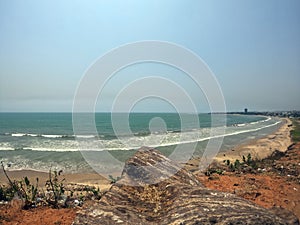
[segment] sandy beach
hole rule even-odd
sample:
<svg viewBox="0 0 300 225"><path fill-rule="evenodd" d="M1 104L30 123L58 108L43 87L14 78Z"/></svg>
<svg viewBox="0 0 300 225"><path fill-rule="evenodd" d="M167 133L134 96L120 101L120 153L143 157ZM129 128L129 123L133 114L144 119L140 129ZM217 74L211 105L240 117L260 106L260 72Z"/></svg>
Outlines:
<svg viewBox="0 0 300 225"><path fill-rule="evenodd" d="M275 132L260 139L254 140L236 147L226 152L222 152L216 157L216 161L221 162L225 159L236 160L249 153L255 158L261 159L271 155L276 150L285 152L283 158L269 163L262 161L261 168L267 168L266 173L259 172L238 174L226 171L223 175L215 174L208 176L200 172L198 167L199 159L191 159L187 165L186 168L195 174L204 186L209 188L234 194L246 199L266 208L279 207L278 209L288 209L300 219L300 202L298 190L300 190L300 186L298 182L297 184L299 167L299 143L288 149L291 143L290 131L292 128L290 119L283 119L282 126ZM0 209L0 218L3 217L3 224L30 224L34 223L41 224L56 224L68 225L73 222L77 212L82 208L61 209L57 210L50 207L42 207L31 210L22 210L12 204L4 205ZM64 174L63 176L66 180L66 184L85 185L99 187L101 191L106 191L111 187L110 180L95 173L80 173L76 174ZM22 170L18 171L7 171L10 178L18 180L26 176L33 182L38 176L40 186L43 187L48 177L48 173L30 170ZM0 184L6 184L7 180L3 172L4 171L0 171ZM88 201L84 203L86 207L94 203ZM279 168L285 168L284 172Z"/></svg>
<svg viewBox="0 0 300 225"><path fill-rule="evenodd" d="M290 132L292 128L292 124L291 120L287 118L283 118L281 127L273 133L262 138L253 140L245 143L241 145L237 146L226 152L222 152L218 153L214 159L218 162L222 162L225 160L235 161L236 159L241 160L243 156L247 156L250 152L252 158L259 160L263 159L269 156L276 150L283 152L285 152L292 143L290 135Z"/></svg>
<svg viewBox="0 0 300 225"><path fill-rule="evenodd" d="M276 150L283 152L285 152L292 143L290 135L290 132L292 128L292 123L290 119L286 118L281 118L282 122L281 126L274 132L264 137L245 142L244 144L238 145L233 148L226 151L220 151L214 158L212 163L223 163L225 159L233 162L237 159L241 161L243 157L248 155L250 153L252 158L260 160L269 156ZM199 173L199 165L201 158L196 157L191 159L186 163L185 168L192 172Z"/></svg>
<svg viewBox="0 0 300 225"><path fill-rule="evenodd" d="M75 174L62 174L62 179L65 178L65 183L68 184L86 185L91 186L98 188L98 187L103 191L107 190L111 185L109 180L106 178L96 173L79 173ZM27 176L32 183L35 183L36 178L38 177L39 179L39 186L43 188L46 182L49 178L49 174L45 172L36 171L32 170L19 170L17 171L7 171L8 176L13 180L20 180L26 176ZM0 173L0 184L7 184L8 182L1 168Z"/></svg>
<svg viewBox="0 0 300 225"><path fill-rule="evenodd" d="M292 143L290 136L291 125L292 123L289 119L283 118L281 127L278 130L271 134L265 137L248 142L234 148L226 152L221 152L214 158L218 162L222 162L228 159L231 161L235 161L237 159L241 160L243 155L246 156L250 153L254 159L261 159L265 158L269 156L276 150L285 152ZM96 173L74 173L72 174L63 174L63 177L66 179L66 183L88 185L98 187L102 190L108 190L111 185L107 177L104 177ZM7 170L8 175L12 179L19 180L26 176L32 181L35 182L35 180L38 176L40 186L44 186L45 182L49 178L49 174L45 172L36 171L32 170L21 170L13 171ZM186 167L189 171L198 171L199 159L191 159ZM2 170L0 170L0 184L6 184L7 180Z"/></svg>

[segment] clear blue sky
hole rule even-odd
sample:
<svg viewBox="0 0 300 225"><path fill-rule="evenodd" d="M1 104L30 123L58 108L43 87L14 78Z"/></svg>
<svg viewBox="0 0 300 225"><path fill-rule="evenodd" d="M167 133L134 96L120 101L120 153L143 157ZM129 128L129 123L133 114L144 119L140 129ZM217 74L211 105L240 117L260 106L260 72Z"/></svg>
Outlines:
<svg viewBox="0 0 300 225"><path fill-rule="evenodd" d="M250 110L300 110L300 0L262 0L190 1L159 0L139 1L111 1L89 0L85 1L71 0L0 0L0 111L71 111L73 98L78 83L89 65L96 59L111 49L129 42L145 40L156 40L169 41L187 47L199 55L208 65L217 77L223 91L228 111L241 110L247 106ZM149 111L160 104L154 101L150 104L140 104L140 110ZM198 111L209 111L203 102L197 105ZM99 105L97 110L107 110L107 105ZM107 101L111 101L109 91L107 87ZM193 99L198 100L195 92ZM188 86L188 81L183 83ZM169 79L173 79L170 73ZM121 84L118 80L115 84Z"/></svg>

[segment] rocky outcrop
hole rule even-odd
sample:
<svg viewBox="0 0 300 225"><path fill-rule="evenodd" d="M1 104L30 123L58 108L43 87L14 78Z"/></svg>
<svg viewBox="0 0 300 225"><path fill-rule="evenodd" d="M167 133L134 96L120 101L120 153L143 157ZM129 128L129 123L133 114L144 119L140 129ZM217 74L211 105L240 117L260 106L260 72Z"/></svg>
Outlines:
<svg viewBox="0 0 300 225"><path fill-rule="evenodd" d="M93 224L159 224L248 224L288 224L286 221L267 210L257 206L250 202L231 194L211 190L203 187L194 175L184 169L180 169L179 165L171 161L155 149L145 148L141 148L137 153L126 162L122 175L121 180L114 184L106 194L102 197L100 201L89 207L80 211L75 220L74 225Z"/></svg>

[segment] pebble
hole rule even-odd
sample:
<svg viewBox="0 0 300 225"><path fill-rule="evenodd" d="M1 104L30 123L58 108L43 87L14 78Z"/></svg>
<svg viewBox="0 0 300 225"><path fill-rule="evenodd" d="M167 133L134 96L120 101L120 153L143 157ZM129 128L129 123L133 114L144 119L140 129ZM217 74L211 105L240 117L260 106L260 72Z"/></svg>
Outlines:
<svg viewBox="0 0 300 225"><path fill-rule="evenodd" d="M78 206L80 203L80 201L76 199L74 201L74 205Z"/></svg>

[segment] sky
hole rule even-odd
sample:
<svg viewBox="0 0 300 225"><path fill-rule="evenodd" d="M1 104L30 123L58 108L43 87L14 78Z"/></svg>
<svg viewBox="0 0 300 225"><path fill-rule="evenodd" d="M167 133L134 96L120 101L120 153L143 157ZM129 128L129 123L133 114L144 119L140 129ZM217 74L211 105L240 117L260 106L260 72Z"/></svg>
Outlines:
<svg viewBox="0 0 300 225"><path fill-rule="evenodd" d="M76 0L0 0L0 112L71 112L74 98L78 85L90 66L100 57L121 45L138 41L151 40L170 42L185 47L199 56L207 65L216 77L224 96L227 111L240 111L247 107L251 111L300 110L300 12L300 0L243 0L208 1L188 0L181 1L167 0L163 1L153 0L146 1L132 0L109 1L93 0L82 1ZM189 94L199 112L211 111L205 95L189 78L186 74L168 66L146 65L137 65L119 72L108 82L95 105L97 111L110 111L112 104L122 89L139 78L155 75L176 83ZM184 105L184 97L174 102L148 97L132 106L136 111L168 111ZM140 87L141 93L144 87L143 83Z"/></svg>

